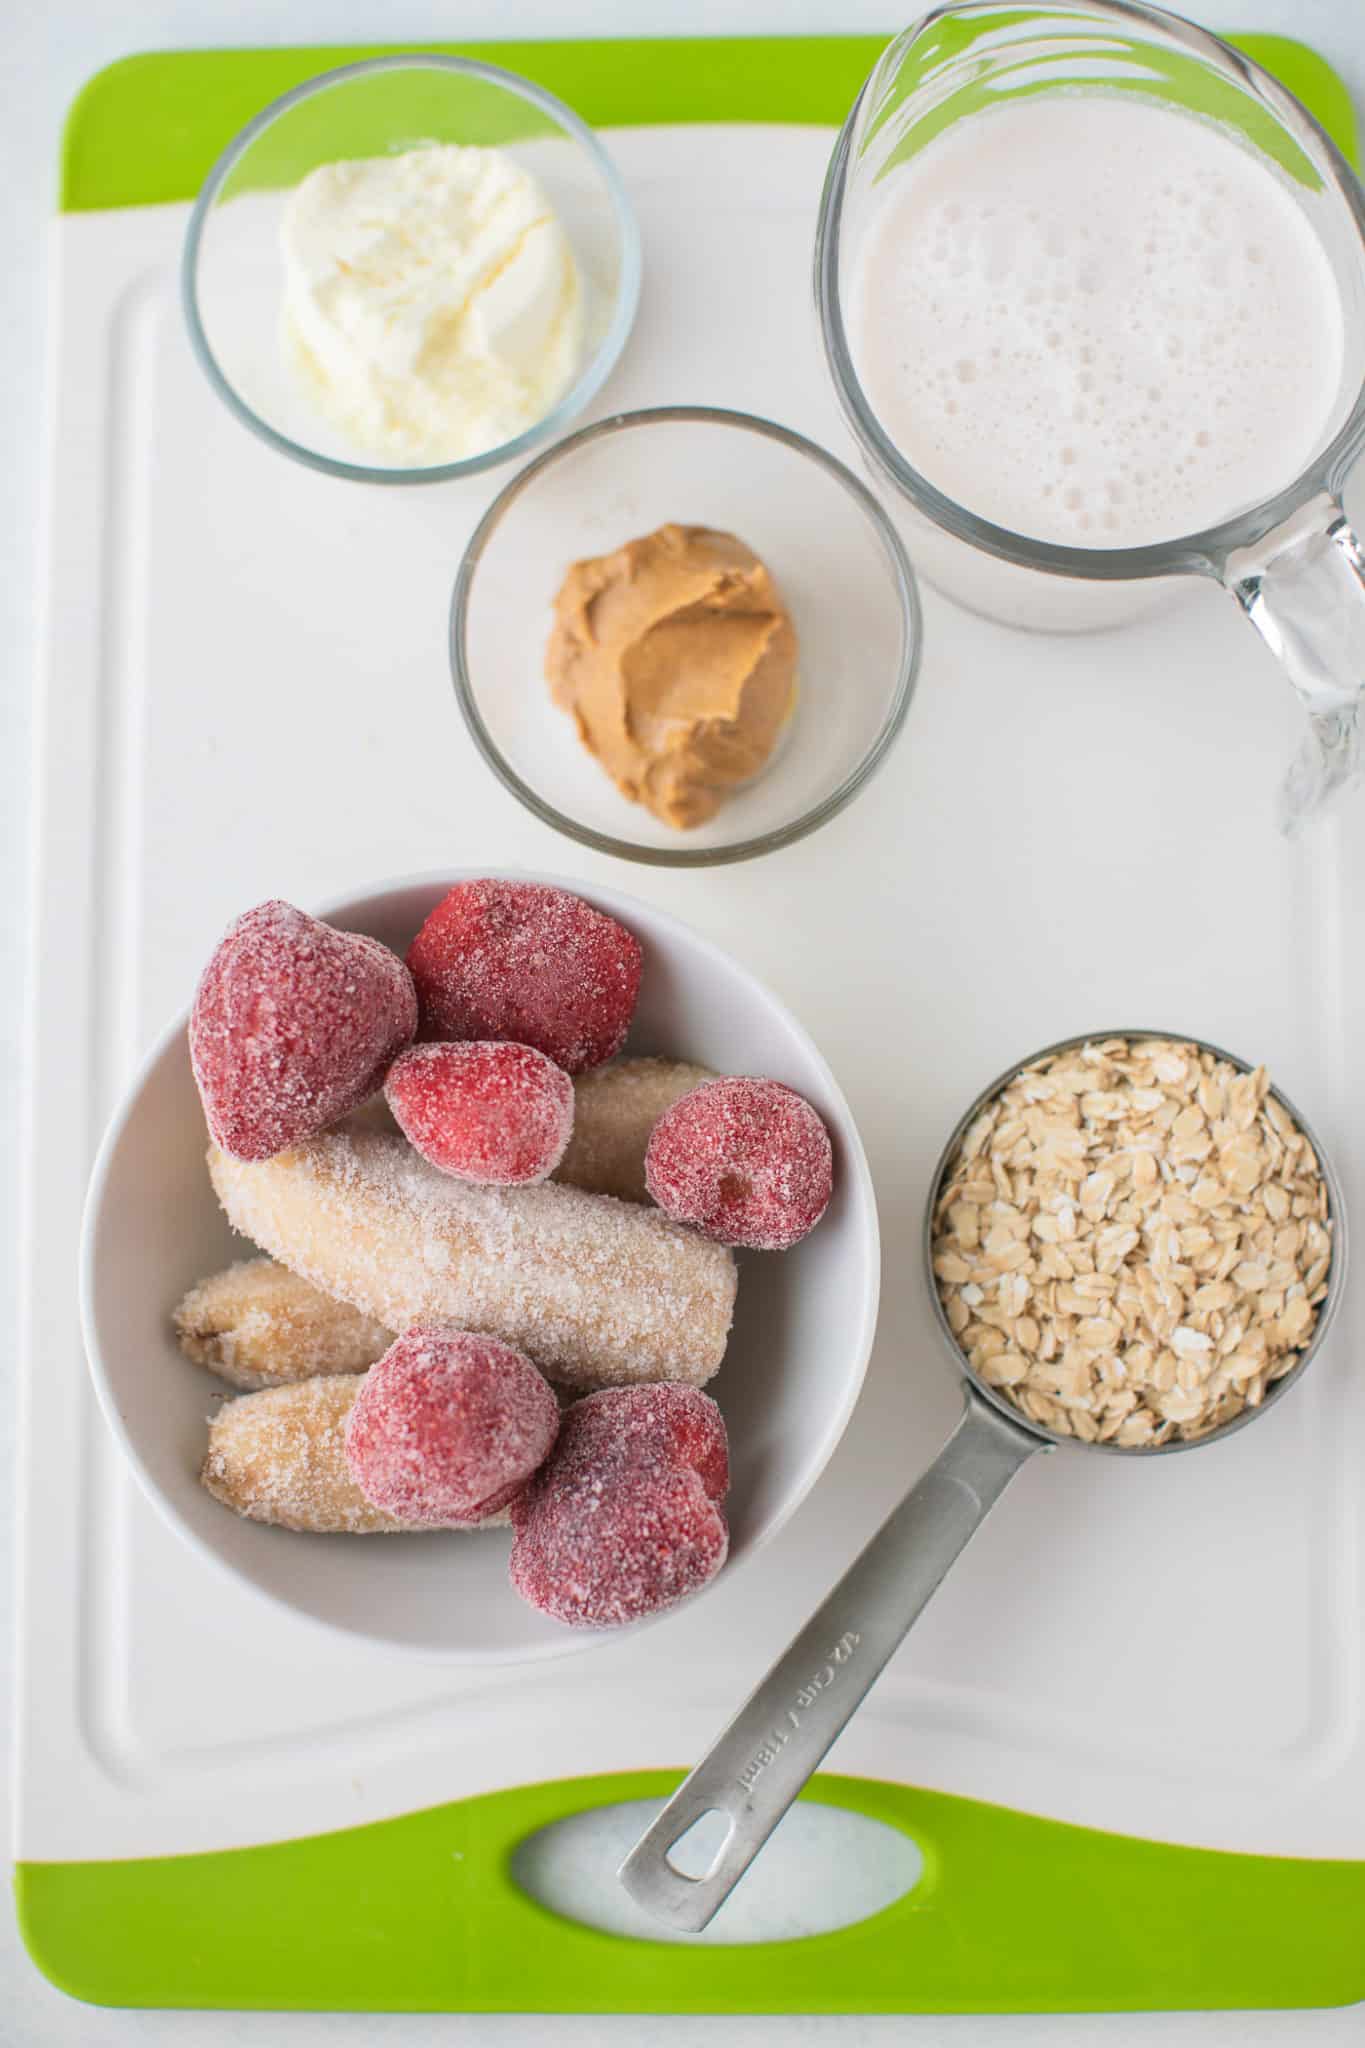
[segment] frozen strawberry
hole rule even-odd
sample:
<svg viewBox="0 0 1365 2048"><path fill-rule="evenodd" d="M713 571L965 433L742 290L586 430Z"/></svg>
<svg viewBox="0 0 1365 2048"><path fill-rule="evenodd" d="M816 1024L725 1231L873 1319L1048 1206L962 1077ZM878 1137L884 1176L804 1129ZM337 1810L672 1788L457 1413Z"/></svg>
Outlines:
<svg viewBox="0 0 1365 2048"><path fill-rule="evenodd" d="M488 879L456 884L431 912L406 956L418 993L423 1040L509 1040L537 1048L571 1075L602 1064L620 1050L636 1004L641 970L640 944L623 926L567 891L535 883Z"/></svg>
<svg viewBox="0 0 1365 2048"><path fill-rule="evenodd" d="M352 1407L346 1429L346 1460L352 1478L371 1505L401 1520L426 1525L465 1525L491 1516L519 1492L552 1449L559 1425L559 1408L553 1390L527 1357L499 1341L433 1321L414 1325L370 1368Z"/></svg>
<svg viewBox="0 0 1365 2048"><path fill-rule="evenodd" d="M235 920L216 949L199 983L189 1025L191 1061L212 1137L223 1150L245 1161L266 1159L329 1126L378 1090L393 1059L415 1036L418 1009L411 977L400 959L373 938L337 930L280 901L268 901Z"/></svg>
<svg viewBox="0 0 1365 2048"><path fill-rule="evenodd" d="M691 1385L671 1382L652 1382L634 1386L604 1389L574 1403L577 1456L590 1460L602 1447L608 1454L638 1463L661 1462L688 1465L697 1472L708 1495L719 1504L729 1488L728 1441L723 1417L715 1400Z"/></svg>
<svg viewBox="0 0 1365 2048"><path fill-rule="evenodd" d="M672 1218L726 1244L759 1249L787 1249L808 1234L823 1215L832 1193L832 1148L820 1117L798 1093L772 1080L736 1077L706 1082L686 1094L660 1118L651 1135L646 1157L646 1182L653 1200Z"/></svg>
<svg viewBox="0 0 1365 2048"><path fill-rule="evenodd" d="M479 1184L518 1185L545 1180L562 1158L573 1128L574 1092L572 1078L544 1054L527 1045L487 1040L428 1043L411 1047L392 1065L385 1086L386 1099L402 1131L422 1156L444 1172Z"/></svg>
<svg viewBox="0 0 1365 2048"><path fill-rule="evenodd" d="M571 1626L606 1627L623 1625L668 1608L704 1586L720 1570L728 1551L728 1530L720 1505L728 1486L728 1457L723 1419L713 1400L695 1388L661 1383L603 1390L574 1403L563 1418L555 1451L524 1492L510 1503L515 1540L509 1569L513 1586L532 1606Z"/></svg>

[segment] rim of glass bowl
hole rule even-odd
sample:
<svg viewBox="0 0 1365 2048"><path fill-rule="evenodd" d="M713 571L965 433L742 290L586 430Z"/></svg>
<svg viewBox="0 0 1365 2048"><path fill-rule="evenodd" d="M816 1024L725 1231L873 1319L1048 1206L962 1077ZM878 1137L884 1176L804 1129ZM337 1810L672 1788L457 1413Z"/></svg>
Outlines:
<svg viewBox="0 0 1365 2048"><path fill-rule="evenodd" d="M873 470L944 531L994 557L1027 569L1093 581L1122 581L1189 573L1218 574L1231 554L1260 540L1325 489L1339 496L1347 473L1365 446L1365 382L1333 435L1279 492L1213 526L1142 546L1092 549L1036 539L992 523L936 488L896 447L867 397L853 359L839 278L842 203L848 180L853 133L870 86L885 61L880 56L863 85L835 141L818 210L813 267L816 304L827 367L844 418ZM1254 98L1293 137L1334 189L1365 240L1365 194L1353 170L1321 124L1260 64L1199 25L1138 0L1053 0L1048 14L1061 24L1070 13L1110 21L1118 32L1139 25L1190 51ZM946 19L1001 12L997 0L950 0L925 13L896 39L899 45Z"/></svg>
<svg viewBox="0 0 1365 2048"><path fill-rule="evenodd" d="M739 862L800 840L832 818L860 792L887 755L903 725L918 678L923 640L921 607L911 562L886 513L873 495L838 458L798 432L741 410L703 406L673 405L627 411L596 421L555 443L525 467L498 493L477 525L461 559L450 604L450 654L455 694L468 729L486 764L532 814L576 842L613 856L659 867L697 868ZM468 607L480 559L504 515L546 468L594 441L638 427L680 423L715 425L756 433L813 461L841 486L868 522L881 547L898 598L902 628L900 666L890 707L869 750L833 791L790 822L756 836L714 847L652 846L597 831L560 812L517 774L498 748L482 718L469 670L466 641Z"/></svg>
<svg viewBox="0 0 1365 2048"><path fill-rule="evenodd" d="M458 479L519 458L563 428L589 404L616 365L634 323L640 294L642 264L640 231L625 188L612 160L589 126L557 97L511 71L473 59L436 55L399 55L357 61L322 73L272 101L241 130L215 163L194 203L181 259L181 300L193 351L211 385L238 420L274 449L324 474L367 483L414 485ZM226 179L259 135L285 113L304 100L367 74L402 69L442 71L479 78L509 91L546 113L589 152L602 174L620 236L620 264L615 301L608 330L571 388L550 411L519 435L477 455L439 464L391 468L333 458L272 428L240 395L218 365L198 312L197 277L205 227Z"/></svg>

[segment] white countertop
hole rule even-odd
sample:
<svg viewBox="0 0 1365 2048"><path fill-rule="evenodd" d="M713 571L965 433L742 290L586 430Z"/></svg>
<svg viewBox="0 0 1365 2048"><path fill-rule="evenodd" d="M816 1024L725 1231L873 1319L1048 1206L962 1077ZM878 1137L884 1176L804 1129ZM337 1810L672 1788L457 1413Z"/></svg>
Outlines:
<svg viewBox="0 0 1365 2048"><path fill-rule="evenodd" d="M503 0L494 10L464 0L394 0L382 9L343 0L198 0L192 10L171 0L44 0L44 5L11 10L8 21L7 190L0 227L12 283L0 343L0 384L9 395L8 487L0 517L6 573L0 585L0 655L6 680L0 793L0 1041L17 1085L0 1096L0 1147L8 1161L16 1158L26 936L28 793L40 482L45 226L54 206L60 128L67 105L86 78L112 60L138 50L166 47L589 34L778 32L872 32L897 25L881 0L657 0L647 11L624 0ZM53 1990L30 1964L8 1913L0 1924L0 2048L174 2042L189 2048L227 2048L228 2043L404 2043L547 2044L547 2048L618 2048L637 2039L644 2023L667 2044L722 2043L729 2048L823 2044L935 2043L935 2048L1071 2048L1154 2043L1160 2048L1360 2041L1362 2013L1151 2015L1062 2018L635 2019L126 2013L84 2008ZM1295 33L1331 59L1365 108L1365 11L1356 0L1202 0L1199 17L1210 26ZM0 1184L0 1290L14 1298L14 1184L10 1174ZM9 1637L10 1571L0 1574L0 1626ZM0 1405L0 1454L9 1459L10 1408Z"/></svg>

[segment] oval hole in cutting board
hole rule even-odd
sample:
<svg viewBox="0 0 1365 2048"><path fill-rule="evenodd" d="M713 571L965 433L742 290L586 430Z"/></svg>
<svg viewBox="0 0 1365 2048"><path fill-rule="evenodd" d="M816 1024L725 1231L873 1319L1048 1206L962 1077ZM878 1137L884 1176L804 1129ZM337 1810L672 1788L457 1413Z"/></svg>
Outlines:
<svg viewBox="0 0 1365 2048"><path fill-rule="evenodd" d="M708 1929L698 1935L672 1930L653 1920L628 1897L615 1876L620 1863L663 1806L662 1800L640 1800L587 1809L547 1825L518 1844L512 1860L512 1876L520 1888L554 1913L612 1934L658 1941L728 1945L760 1943L831 1932L870 1917L911 1892L923 1873L924 1859L916 1843L900 1830L855 1812L807 1800L793 1807Z"/></svg>

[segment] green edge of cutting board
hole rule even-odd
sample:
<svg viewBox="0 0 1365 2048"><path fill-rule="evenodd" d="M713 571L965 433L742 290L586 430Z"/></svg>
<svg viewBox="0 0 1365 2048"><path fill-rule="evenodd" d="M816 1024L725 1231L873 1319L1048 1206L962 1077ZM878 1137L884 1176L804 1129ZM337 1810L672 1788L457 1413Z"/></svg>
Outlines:
<svg viewBox="0 0 1365 2048"><path fill-rule="evenodd" d="M1053 1822L955 1796L837 1775L820 1776L805 1796L904 1829L922 1850L924 1873L909 1893L869 1919L832 1933L758 1946L686 1946L613 1936L557 1916L520 1891L509 1874L513 1852L527 1836L572 1812L672 1792L679 1774L647 1771L510 1789L335 1833L233 1851L122 1861L22 1864L16 1873L20 1918L32 1956L56 1985L79 1998L112 2005L208 2008L593 2012L850 2012L1057 2011L1336 2005L1365 1996L1365 1863L1228 1854L1151 1842Z"/></svg>
<svg viewBox="0 0 1365 2048"><path fill-rule="evenodd" d="M69 212L188 200L195 196L214 162L243 126L273 99L333 66L407 49L473 56L516 71L559 96L593 126L739 121L834 125L841 122L886 41L879 36L834 36L513 42L157 52L127 57L95 75L72 104L63 140L61 206ZM1279 36L1241 36L1235 44L1277 76L1312 111L1354 165L1359 161L1355 118L1344 84L1315 50Z"/></svg>
<svg viewBox="0 0 1365 2048"><path fill-rule="evenodd" d="M519 1891L509 1875L514 1848L537 1829L587 1807L668 1794L678 1774L653 1771L516 1788L309 1839L192 1856L18 1865L15 1888L22 1931L38 1967L73 1996L111 2005L266 2009L802 2012L1045 2011L1344 2004L1365 1996L1365 1862L1234 1855L1101 1833L913 1787L823 1775L806 1795L904 1829L924 1853L924 1877L906 1897L854 1928L765 1947L686 1947L617 1938L554 1916ZM321 71L393 46L154 53L127 58L94 76L73 105L64 134L62 205L67 212L189 200L235 133L269 101ZM884 44L879 36L443 44L519 71L566 100L593 126L743 120L838 123ZM1343 83L1315 52L1285 37L1235 39L1302 99L1353 163L1359 163L1356 123Z"/></svg>

